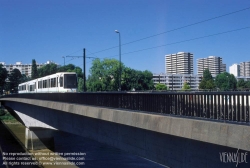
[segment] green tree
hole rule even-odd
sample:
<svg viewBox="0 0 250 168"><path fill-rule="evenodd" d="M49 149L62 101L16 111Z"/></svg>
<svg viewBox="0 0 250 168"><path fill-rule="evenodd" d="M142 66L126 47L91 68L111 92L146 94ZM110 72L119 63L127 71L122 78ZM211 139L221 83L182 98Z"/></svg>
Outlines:
<svg viewBox="0 0 250 168"><path fill-rule="evenodd" d="M62 66L58 68L57 72L75 72L75 70L77 67L76 66L72 64L67 64L69 65Z"/></svg>
<svg viewBox="0 0 250 168"><path fill-rule="evenodd" d="M88 91L117 91L119 86L119 74L120 72L119 61L118 61L114 59L105 59L102 61L99 59L95 59L92 64L92 66L90 69L90 74L87 81L87 85ZM140 71L136 70L126 67L122 64L121 67L122 71L121 80L121 89L124 90L134 90L132 89L141 90L146 90L153 89L154 87L152 79L153 78L153 74L149 71Z"/></svg>
<svg viewBox="0 0 250 168"><path fill-rule="evenodd" d="M84 85L83 87L84 83L83 78L78 78L78 92L83 92L84 91L83 89Z"/></svg>
<svg viewBox="0 0 250 168"><path fill-rule="evenodd" d="M216 88L217 86L220 90L224 91L229 90L235 90L237 87L237 81L233 74L229 74L228 72L224 72L222 73L217 75L215 79L215 80Z"/></svg>
<svg viewBox="0 0 250 168"><path fill-rule="evenodd" d="M144 70L146 71L140 71L136 70L126 67L125 68L122 75L122 90L150 90L154 88L153 82L152 79L153 75L150 71Z"/></svg>
<svg viewBox="0 0 250 168"><path fill-rule="evenodd" d="M249 90L250 88L250 81L247 81L245 85L245 88Z"/></svg>
<svg viewBox="0 0 250 168"><path fill-rule="evenodd" d="M77 66L77 68L76 66L74 70L67 70L67 72L76 72L77 76L81 78L83 78L82 68L81 70L81 68Z"/></svg>
<svg viewBox="0 0 250 168"><path fill-rule="evenodd" d="M199 85L199 89L214 89L215 87L214 81L210 71L208 70L210 69L205 69L203 73L203 77Z"/></svg>
<svg viewBox="0 0 250 168"><path fill-rule="evenodd" d="M18 91L18 85L21 81L22 76L21 72L17 69L14 69L9 76L9 85L10 93L17 93Z"/></svg>
<svg viewBox="0 0 250 168"><path fill-rule="evenodd" d="M210 69L205 69L203 73L203 79L207 81L210 80L214 79L213 78L210 71L208 70Z"/></svg>
<svg viewBox="0 0 250 168"><path fill-rule="evenodd" d="M237 80L233 74L229 74L228 78L229 82L229 89L232 90L236 90L237 88Z"/></svg>
<svg viewBox="0 0 250 168"><path fill-rule="evenodd" d="M31 80L31 77L27 76L24 74L22 74L22 76L20 80L20 83L23 83Z"/></svg>
<svg viewBox="0 0 250 168"><path fill-rule="evenodd" d="M87 81L88 90L93 91L117 91L119 87L119 74L120 72L119 63L120 62L115 59L104 59L102 62L100 59L96 59L92 62L92 66L90 69L90 74ZM123 71L124 68L124 65L122 63L121 67Z"/></svg>
<svg viewBox="0 0 250 168"><path fill-rule="evenodd" d="M206 81L206 89L213 90L211 89L215 89L215 84L213 79L211 80Z"/></svg>
<svg viewBox="0 0 250 168"><path fill-rule="evenodd" d="M37 79L38 77L38 72L36 62L34 58L32 61L32 68L31 77L32 81L33 79Z"/></svg>
<svg viewBox="0 0 250 168"><path fill-rule="evenodd" d="M87 91L103 91L104 89L104 87L102 81L97 78L98 79L92 78L94 77L89 76L86 84L87 86Z"/></svg>
<svg viewBox="0 0 250 168"><path fill-rule="evenodd" d="M152 81L153 77L153 76L152 72L151 72L147 70L143 71L142 72L142 83L141 81L142 86L142 90L150 90L154 88L153 79Z"/></svg>
<svg viewBox="0 0 250 168"><path fill-rule="evenodd" d="M58 72L64 72L73 71L75 69L75 65L71 64L67 64L69 65L61 66L62 67L58 68Z"/></svg>
<svg viewBox="0 0 250 168"><path fill-rule="evenodd" d="M38 73L39 77L42 77L53 74L57 72L57 65L53 63L49 63L51 64L46 64L46 65L38 69Z"/></svg>
<svg viewBox="0 0 250 168"><path fill-rule="evenodd" d="M126 67L125 67L123 72L122 77L123 80L121 86L122 90L128 90L126 91L137 89L138 81L136 74L137 73L136 70Z"/></svg>
<svg viewBox="0 0 250 168"><path fill-rule="evenodd" d="M237 88L241 90L243 90L246 86L246 81L245 83L244 79L240 79L237 83Z"/></svg>
<svg viewBox="0 0 250 168"><path fill-rule="evenodd" d="M56 70L58 71L56 72L76 72L76 73L79 78L83 78L83 76L82 69L79 67L72 64L67 64L69 65L62 66Z"/></svg>
<svg viewBox="0 0 250 168"><path fill-rule="evenodd" d="M7 83L5 82L8 76L8 73L6 69L2 67L4 66L1 64L0 65L0 95L4 94L3 93L4 85Z"/></svg>
<svg viewBox="0 0 250 168"><path fill-rule="evenodd" d="M155 87L157 91L158 90L168 90L167 86L166 85L161 83L157 83Z"/></svg>
<svg viewBox="0 0 250 168"><path fill-rule="evenodd" d="M186 82L184 82L182 90L185 91L190 90L191 89L190 85Z"/></svg>

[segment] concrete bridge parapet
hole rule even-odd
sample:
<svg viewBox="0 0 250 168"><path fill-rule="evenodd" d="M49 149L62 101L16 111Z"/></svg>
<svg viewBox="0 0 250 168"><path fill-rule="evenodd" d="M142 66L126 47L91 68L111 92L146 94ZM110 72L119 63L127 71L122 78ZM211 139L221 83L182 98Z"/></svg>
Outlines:
<svg viewBox="0 0 250 168"><path fill-rule="evenodd" d="M186 167L185 164L192 165L189 167L201 167L205 164L192 162L199 158L203 163L206 162L207 167L227 167L228 165L221 165L219 152L232 151L239 149L245 151L250 151L250 127L247 125L240 125L202 120L195 119L174 117L158 114L149 113L137 111L131 111L119 109L115 109L74 104L31 99L9 98L2 98L1 100L5 106L11 107L13 110L21 112L44 123L53 128L83 136L92 138L98 141L109 144L124 150L172 167Z"/></svg>

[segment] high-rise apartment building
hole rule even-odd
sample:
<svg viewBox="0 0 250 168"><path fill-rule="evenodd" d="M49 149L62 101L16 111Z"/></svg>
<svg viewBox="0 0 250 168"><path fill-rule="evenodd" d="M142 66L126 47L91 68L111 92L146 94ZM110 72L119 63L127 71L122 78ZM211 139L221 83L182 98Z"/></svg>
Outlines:
<svg viewBox="0 0 250 168"><path fill-rule="evenodd" d="M16 64L7 64L4 62L0 62L0 64L2 64L4 69L5 67L9 74L10 74L12 70L17 69L22 73L20 74L26 74L24 75L32 77L31 76L32 64L22 64L22 62L16 62ZM44 64L36 64L37 66L37 68L39 68L47 64L54 63L50 61L48 61Z"/></svg>
<svg viewBox="0 0 250 168"><path fill-rule="evenodd" d="M212 73L211 74L216 76L217 75L223 72L226 72L226 64L224 64L222 63L222 59L223 58L214 56L210 56L207 58L203 58L197 59L197 70L198 75L203 75L203 73L205 69L210 69L208 70Z"/></svg>
<svg viewBox="0 0 250 168"><path fill-rule="evenodd" d="M229 67L229 73L232 74L236 77L240 76L240 65L238 64L233 64L233 65Z"/></svg>
<svg viewBox="0 0 250 168"><path fill-rule="evenodd" d="M250 75L250 61L246 62L241 62L240 65L240 76L242 76L249 77Z"/></svg>
<svg viewBox="0 0 250 168"><path fill-rule="evenodd" d="M188 52L178 52L178 53L167 55L165 55L165 70L166 74L193 74L193 54Z"/></svg>

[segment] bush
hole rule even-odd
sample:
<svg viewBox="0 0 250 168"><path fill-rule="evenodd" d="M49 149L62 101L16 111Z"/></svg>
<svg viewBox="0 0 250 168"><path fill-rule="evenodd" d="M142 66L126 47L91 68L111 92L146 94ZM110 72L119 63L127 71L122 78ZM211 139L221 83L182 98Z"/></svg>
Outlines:
<svg viewBox="0 0 250 168"><path fill-rule="evenodd" d="M5 113L4 109L1 109L0 107L0 116L5 114Z"/></svg>
<svg viewBox="0 0 250 168"><path fill-rule="evenodd" d="M7 121L14 121L15 119L8 111L7 113L2 109L0 109L0 120Z"/></svg>

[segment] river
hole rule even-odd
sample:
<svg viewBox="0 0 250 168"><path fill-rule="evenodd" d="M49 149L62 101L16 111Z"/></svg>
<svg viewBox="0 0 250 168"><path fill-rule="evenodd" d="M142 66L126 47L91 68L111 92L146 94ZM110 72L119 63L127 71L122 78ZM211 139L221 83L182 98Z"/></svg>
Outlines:
<svg viewBox="0 0 250 168"><path fill-rule="evenodd" d="M118 149L96 141L91 139L67 133L66 132L56 131L54 135L54 139L55 145L54 152L64 154L70 154L66 156L60 155L63 157L67 157L70 162L75 162L76 154L83 154L78 156L80 158L79 162L82 164L76 167L95 168L105 167L112 168L159 168L166 167L161 165L143 158L139 157ZM1 148L0 157L0 168L5 168L7 167L1 163L3 163L2 154L3 152L7 153L14 152L12 153L22 152L26 152L22 147L0 121L0 144ZM27 167L36 168L39 166L22 166L12 166L15 167ZM56 167L61 167L60 165Z"/></svg>

